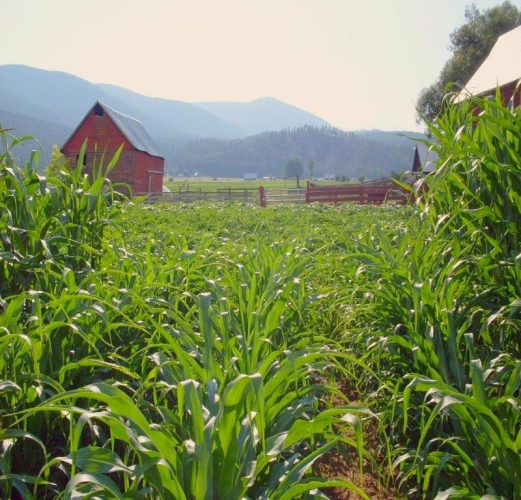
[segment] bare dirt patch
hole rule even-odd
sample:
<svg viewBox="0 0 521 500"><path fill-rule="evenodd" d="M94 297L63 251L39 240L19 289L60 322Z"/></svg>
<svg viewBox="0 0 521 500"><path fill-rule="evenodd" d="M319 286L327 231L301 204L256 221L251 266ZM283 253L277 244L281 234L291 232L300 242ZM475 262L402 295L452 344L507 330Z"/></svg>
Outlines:
<svg viewBox="0 0 521 500"><path fill-rule="evenodd" d="M364 458L362 476L360 476L358 455L355 449L350 450L343 448L333 449L314 463L313 470L314 474L321 477L330 479L337 478L347 479L362 489L371 499L384 500L397 498L395 490L382 484L377 469L382 469L385 458L381 452L380 440L376 420L364 420L363 426L364 436L364 447L375 460L376 464L372 463L369 459ZM323 490L332 500L353 500L361 498L355 492L340 488L332 488ZM359 393L346 380L338 380L337 387L353 404L357 403L362 406ZM346 403L339 399L334 402L340 405Z"/></svg>

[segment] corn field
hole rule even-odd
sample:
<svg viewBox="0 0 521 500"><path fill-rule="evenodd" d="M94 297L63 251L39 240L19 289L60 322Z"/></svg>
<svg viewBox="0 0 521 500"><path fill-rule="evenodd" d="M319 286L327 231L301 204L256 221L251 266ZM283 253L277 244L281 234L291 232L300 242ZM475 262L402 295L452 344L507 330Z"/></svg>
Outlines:
<svg viewBox="0 0 521 500"><path fill-rule="evenodd" d="M432 145L439 157L436 171L411 186L417 200L415 206L291 206L262 208L242 203L156 204L125 200L116 193L106 176L117 163L118 154L99 165L92 180L80 170L38 173L36 153L25 166L16 161L16 150L24 144L4 132L0 168L0 498L253 499L327 498L342 491L368 499L366 475L371 475L381 487L380 498L521 498L521 247L521 115L496 99L473 99L449 111L432 126ZM348 476L335 463L339 457L354 473ZM334 473L325 474L320 464L331 464Z"/></svg>

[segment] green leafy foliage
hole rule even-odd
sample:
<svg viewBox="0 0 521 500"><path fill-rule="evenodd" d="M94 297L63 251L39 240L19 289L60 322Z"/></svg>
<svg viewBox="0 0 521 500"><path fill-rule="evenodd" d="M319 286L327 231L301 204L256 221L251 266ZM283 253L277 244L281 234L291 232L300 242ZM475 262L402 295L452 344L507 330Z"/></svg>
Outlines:
<svg viewBox="0 0 521 500"><path fill-rule="evenodd" d="M521 251L519 242L521 177L519 110L503 104L499 95L494 99L473 99L445 112L431 129L438 169L410 187L416 206L273 206L265 208L243 204L164 204L118 203L104 177L89 179L77 171L55 179L38 177L30 164L19 168L9 155L2 157L0 200L2 235L0 316L0 484L2 497L48 498L82 496L120 498L292 498L326 495L329 487L356 490L361 497L360 478L369 470L398 496L422 498L521 498L521 315ZM332 452L345 454L359 479L321 477L316 463L330 459Z"/></svg>
<svg viewBox="0 0 521 500"><path fill-rule="evenodd" d="M59 177L41 177L31 162L19 169L9 153L1 158L0 197L3 244L0 260L2 270L0 316L0 487L1 497L48 498L62 497L155 498L289 498L326 486L342 486L365 494L353 483L344 479L328 480L312 476L312 463L338 445L351 447L360 456L364 453L360 420L368 412L346 400L332 407L332 396L339 392L328 382L335 370L341 370L345 354L305 320L315 306L304 281L311 259L310 250L285 239L275 243L267 224L265 239L233 241L227 237L228 223L217 229L215 218L217 208L200 207L196 217L185 208L178 212L190 215L190 224L162 233L161 214L166 212L171 222L171 209L119 203L103 173L113 167L117 157L93 179L78 170L61 171ZM238 224L245 216L236 206L217 210ZM257 208L247 207L245 213L259 213Z"/></svg>
<svg viewBox="0 0 521 500"><path fill-rule="evenodd" d="M446 110L430 130L434 140L431 146L439 156L437 169L415 185L418 213L409 227L398 227L396 232L362 236L359 246L358 288L366 294L367 300L358 310L372 327L347 334L349 348L361 353L378 376L367 382L367 390L375 390L375 404L382 409L380 425L384 441L395 443L395 451L387 451L392 458L392 468L400 486L417 495L429 497L437 493L443 498L452 495L478 498L487 494L505 498L520 498L521 470L520 360L521 356L519 302L521 278L519 263L520 248L519 235L521 164L519 153L520 122L519 110L503 104L499 92L495 99L476 98Z"/></svg>

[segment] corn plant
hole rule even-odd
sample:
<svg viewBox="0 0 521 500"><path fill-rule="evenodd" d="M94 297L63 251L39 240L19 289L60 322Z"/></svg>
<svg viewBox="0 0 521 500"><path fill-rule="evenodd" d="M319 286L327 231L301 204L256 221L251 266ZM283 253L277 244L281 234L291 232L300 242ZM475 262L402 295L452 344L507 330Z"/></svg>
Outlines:
<svg viewBox="0 0 521 500"><path fill-rule="evenodd" d="M362 416L371 414L359 405L352 404L328 381L347 360L361 364L307 322L313 315L305 281L312 259L305 246L259 239L240 245L226 238L224 228L216 239L214 226L209 234L162 234L154 239L137 235L114 220L121 207L104 173L116 164L117 156L92 179L78 170L64 171L49 179L40 175L33 163L19 169L9 150L1 158L0 194L2 234L7 234L0 255L2 278L0 296L0 489L2 497L45 498L99 497L118 498L292 498L330 487L344 487L366 497L361 489L346 479L325 479L311 474L312 463L336 446L351 447L360 458L372 459L363 447ZM146 214L147 207L131 208ZM332 406L333 396L343 401Z"/></svg>
<svg viewBox="0 0 521 500"><path fill-rule="evenodd" d="M519 155L519 114L517 109L503 105L498 94L495 99L472 99L460 106L449 107L431 129L435 142L429 145L439 154L437 169L417 183L417 211L410 224L386 231L375 229L356 239L354 253L359 265L356 277L359 305L353 309L369 322L371 327L347 334L349 348L361 353L378 374L366 386L374 393L375 405L382 409L380 427L384 444L390 440L396 448L386 450L393 462L391 475L396 477L401 488L425 498L439 493L441 497L494 495L519 499L520 452L519 391L519 267L519 235L521 162Z"/></svg>
<svg viewBox="0 0 521 500"><path fill-rule="evenodd" d="M19 167L14 160L11 151L20 141L15 138L9 146L5 134L3 152L0 156L0 232L1 236L0 297L11 293L15 294L31 288L41 289L44 281L48 286L47 273L60 272L63 266L78 272L84 272L91 266L95 265L101 256L100 249L104 228L113 216L114 210L112 202L114 195L105 177L101 176L91 182L80 168L62 171L59 177L47 178L39 174L37 167L39 154L35 151L24 167ZM119 150L106 168L111 170L118 161ZM86 142L80 153L81 158L85 153Z"/></svg>

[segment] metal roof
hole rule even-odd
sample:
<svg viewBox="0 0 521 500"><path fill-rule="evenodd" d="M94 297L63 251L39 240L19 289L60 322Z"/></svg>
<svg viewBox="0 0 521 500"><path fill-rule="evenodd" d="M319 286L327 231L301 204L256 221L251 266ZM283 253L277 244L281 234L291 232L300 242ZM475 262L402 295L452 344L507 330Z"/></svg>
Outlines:
<svg viewBox="0 0 521 500"><path fill-rule="evenodd" d="M463 100L470 95L478 95L521 79L521 26L520 26L500 36L491 51L489 55L468 82L463 91L454 99L458 102Z"/></svg>
<svg viewBox="0 0 521 500"><path fill-rule="evenodd" d="M105 112L109 115L119 129L135 149L145 152L153 156L161 156L153 140L139 120L119 112L99 101L98 100L91 110L98 104L102 107Z"/></svg>

